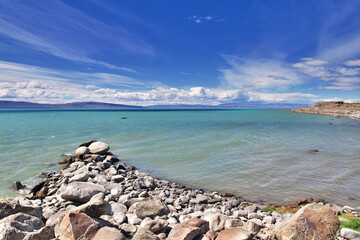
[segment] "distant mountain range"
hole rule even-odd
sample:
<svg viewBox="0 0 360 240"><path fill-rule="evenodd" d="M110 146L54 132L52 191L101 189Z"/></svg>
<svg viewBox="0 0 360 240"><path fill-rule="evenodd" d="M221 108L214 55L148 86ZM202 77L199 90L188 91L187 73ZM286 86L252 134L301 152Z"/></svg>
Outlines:
<svg viewBox="0 0 360 240"><path fill-rule="evenodd" d="M230 104L210 105L189 105L185 104L171 105L156 105L144 107L140 106L125 105L121 104L116 104L97 102L77 102L62 104L47 104L27 102L13 101L4 101L0 100L0 108L5 109L16 109L47 108L53 108L62 109L66 108L70 109L91 108L297 108L305 105L302 104L261 104L257 103L247 104L234 103Z"/></svg>
<svg viewBox="0 0 360 240"><path fill-rule="evenodd" d="M127 105L116 104L97 102L77 102L62 104L45 104L28 102L8 101L0 101L0 108L8 108L6 109L13 108L57 108L61 109L68 108L74 109L75 108L141 108L143 107Z"/></svg>

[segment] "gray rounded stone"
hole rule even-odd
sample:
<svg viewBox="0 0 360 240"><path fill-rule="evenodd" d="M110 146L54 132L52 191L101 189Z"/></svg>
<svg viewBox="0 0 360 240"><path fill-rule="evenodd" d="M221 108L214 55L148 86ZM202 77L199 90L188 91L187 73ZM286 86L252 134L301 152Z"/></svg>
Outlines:
<svg viewBox="0 0 360 240"><path fill-rule="evenodd" d="M83 146L78 148L77 148L75 152L75 156L79 156L84 155L89 153L90 151L88 147Z"/></svg>
<svg viewBox="0 0 360 240"><path fill-rule="evenodd" d="M95 154L105 154L107 153L109 149L109 145L103 142L95 142L91 144L90 144L88 148L89 148L90 152L90 153Z"/></svg>
<svg viewBox="0 0 360 240"><path fill-rule="evenodd" d="M79 202L87 202L96 194L101 192L105 192L105 188L101 185L87 182L71 182L67 187L64 193L62 193L61 197L66 200L74 201Z"/></svg>

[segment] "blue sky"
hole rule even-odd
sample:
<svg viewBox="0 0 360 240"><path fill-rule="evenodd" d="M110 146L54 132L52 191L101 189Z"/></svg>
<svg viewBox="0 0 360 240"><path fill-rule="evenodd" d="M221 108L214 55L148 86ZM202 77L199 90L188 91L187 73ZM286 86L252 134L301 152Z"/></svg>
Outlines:
<svg viewBox="0 0 360 240"><path fill-rule="evenodd" d="M10 100L55 103L81 101L95 101L141 105L165 104L288 103L310 104L316 101L329 100L345 100L351 102L360 102L360 13L360 1L307 0L297 1L280 0L270 1L263 0L239 1L190 1L146 0L140 1L62 0L43 0L33 1L1 0L0 5L0 100Z"/></svg>

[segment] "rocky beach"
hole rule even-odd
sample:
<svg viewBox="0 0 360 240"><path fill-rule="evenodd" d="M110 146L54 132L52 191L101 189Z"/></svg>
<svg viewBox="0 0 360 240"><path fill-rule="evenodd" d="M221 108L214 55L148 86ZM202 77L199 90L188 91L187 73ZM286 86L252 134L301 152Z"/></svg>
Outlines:
<svg viewBox="0 0 360 240"><path fill-rule="evenodd" d="M294 112L303 113L320 114L331 115L339 117L342 116L360 119L360 103L346 103L339 101L341 102L318 102L316 103L312 106L306 107L302 107L295 109L291 110Z"/></svg>
<svg viewBox="0 0 360 240"><path fill-rule="evenodd" d="M125 239L135 239L205 240L276 239L280 240L295 239L360 239L360 232L343 227L339 230L340 221L345 222L350 220L337 216L341 214L358 219L360 209L347 206L340 206L320 200L304 199L296 203L280 205L273 205L250 202L228 193L208 192L160 179L154 178L147 173L138 170L133 166L129 166L110 152L109 146L105 143L92 140L80 145L75 151L75 155L69 156L59 163L64 166L60 172L42 173L44 179L23 196L12 199L1 199L0 204L0 239L45 239ZM13 188L21 188L21 183L16 183Z"/></svg>

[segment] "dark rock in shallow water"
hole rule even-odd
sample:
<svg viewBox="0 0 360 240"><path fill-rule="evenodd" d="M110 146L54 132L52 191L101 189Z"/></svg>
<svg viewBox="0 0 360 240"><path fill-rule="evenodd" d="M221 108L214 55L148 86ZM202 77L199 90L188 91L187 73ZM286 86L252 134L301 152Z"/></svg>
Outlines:
<svg viewBox="0 0 360 240"><path fill-rule="evenodd" d="M319 150L315 149L311 149L313 150L308 150L307 153L314 154L318 154L319 152Z"/></svg>
<svg viewBox="0 0 360 240"><path fill-rule="evenodd" d="M40 191L42 189L46 182L44 181L41 182L36 185L31 189L29 194L28 197L30 199L35 199L37 195L38 191Z"/></svg>
<svg viewBox="0 0 360 240"><path fill-rule="evenodd" d="M87 141L79 145L79 147L85 146L83 147L89 147L90 145L91 144L98 141L94 140L90 140L88 141Z"/></svg>
<svg viewBox="0 0 360 240"><path fill-rule="evenodd" d="M27 187L20 182L21 181L17 181L15 182L14 182L11 188L12 190L17 191L21 190L22 189L26 188Z"/></svg>
<svg viewBox="0 0 360 240"><path fill-rule="evenodd" d="M66 158L58 163L59 164L67 164L75 162L80 160L81 159L77 156L71 156L67 158Z"/></svg>
<svg viewBox="0 0 360 240"><path fill-rule="evenodd" d="M123 117L120 119L127 119L127 117Z"/></svg>

